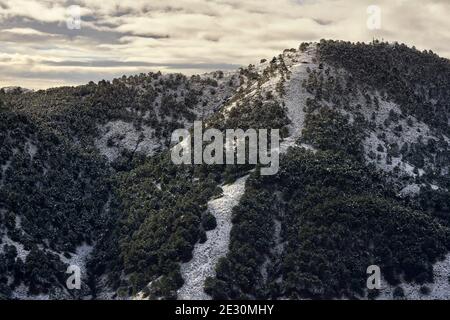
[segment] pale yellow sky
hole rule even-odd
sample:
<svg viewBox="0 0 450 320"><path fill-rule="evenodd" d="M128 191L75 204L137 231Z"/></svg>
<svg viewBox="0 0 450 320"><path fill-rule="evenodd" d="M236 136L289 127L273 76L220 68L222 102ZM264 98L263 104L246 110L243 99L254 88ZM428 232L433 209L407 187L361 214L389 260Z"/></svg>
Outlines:
<svg viewBox="0 0 450 320"><path fill-rule="evenodd" d="M31 88L45 88L54 86L79 84L131 74L160 70L164 72L200 73L218 69L231 69L277 55L285 48L297 47L302 41L317 41L322 38L356 41L370 41L374 38L402 42L420 49L430 49L444 57L450 57L450 0L244 0L115 0L111 1L85 0L74 1L54 0L0 0L0 87L15 85ZM377 5L380 11L379 29L368 28L378 15L367 8L371 5ZM73 5L80 6L80 29L77 29L76 9Z"/></svg>

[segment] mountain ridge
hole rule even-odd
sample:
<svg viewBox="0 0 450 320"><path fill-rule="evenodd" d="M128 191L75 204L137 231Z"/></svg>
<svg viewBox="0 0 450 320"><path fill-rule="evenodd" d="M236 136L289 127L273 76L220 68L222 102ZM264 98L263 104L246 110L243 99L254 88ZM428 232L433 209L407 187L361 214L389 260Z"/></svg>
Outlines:
<svg viewBox="0 0 450 320"><path fill-rule="evenodd" d="M85 272L81 297L121 298L174 298L185 281L180 266L195 260L195 248L208 241L211 199L220 197L224 184L232 186L236 178L249 175L238 205L231 210L229 249L221 254L213 276L206 279L206 293L198 287L196 295L230 299L249 298L360 298L377 296L375 291L365 292L365 264L376 261L385 270L384 277L399 298L405 281L423 285L433 280L433 264L449 251L448 212L448 122L443 121L447 112L445 81L450 65L430 52L419 52L401 45L376 42L366 44L330 41L304 43L297 49L288 49L276 57L234 72L188 77L180 75L144 74L70 88L61 88L22 94L2 93L5 124L1 129L3 146L0 191L7 201L0 201L3 231L1 252L9 257L0 274L7 279L0 291L8 297L73 297L64 287L62 274L63 266L58 254L72 257L79 246L93 248ZM227 128L279 128L282 134L280 174L264 179L253 166L175 167L167 155L172 130L188 126L195 119L205 120L207 126L223 130ZM60 241L60 247L45 242L47 233L58 228L55 212L66 218L79 229L71 238ZM42 208L44 231L30 237L35 208ZM32 265L34 261L44 261L50 271L44 280L26 267ZM339 243L358 243L359 259L340 247ZM55 200L50 197L55 187L55 170L63 172L59 193ZM71 200L62 184L74 180ZM36 201L25 200L20 194L36 195L35 186L40 190ZM90 236L81 229L97 220ZM18 176L29 185L26 193L19 183ZM335 266L332 257L342 254L340 265ZM371 224L384 226L386 230L371 230ZM30 249L18 255L19 243ZM54 210L45 203L49 197L58 210ZM58 163L75 162L71 167L58 167ZM422 70L425 80L417 80L417 70ZM408 252L397 246L398 242L407 243ZM335 236L330 233L336 226L343 232ZM86 221L76 224L80 212ZM18 295L18 287L31 292ZM356 239L343 235L354 232ZM374 215L371 221L363 213ZM79 193L89 185L94 188ZM83 208L81 203L89 203L90 207ZM368 224L357 224L358 218ZM404 230L398 234L388 230Z"/></svg>

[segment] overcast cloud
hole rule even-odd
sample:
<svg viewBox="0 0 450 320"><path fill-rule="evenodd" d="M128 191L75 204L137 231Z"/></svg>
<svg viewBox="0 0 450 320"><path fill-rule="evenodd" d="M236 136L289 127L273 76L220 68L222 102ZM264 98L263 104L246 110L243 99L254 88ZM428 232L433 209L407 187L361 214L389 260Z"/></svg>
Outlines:
<svg viewBox="0 0 450 320"><path fill-rule="evenodd" d="M303 41L317 41L322 38L369 42L374 38L407 43L421 49L430 49L442 56L450 58L450 0L228 0L50 0L0 0L0 87L14 85L32 88L44 88L62 85L72 85L149 71L178 72L189 74L205 72L220 69L231 69L277 55L285 48L297 47ZM378 5L381 10L381 30L371 30L367 27L368 5ZM81 29L71 29L67 28L68 8L77 4L81 9Z"/></svg>

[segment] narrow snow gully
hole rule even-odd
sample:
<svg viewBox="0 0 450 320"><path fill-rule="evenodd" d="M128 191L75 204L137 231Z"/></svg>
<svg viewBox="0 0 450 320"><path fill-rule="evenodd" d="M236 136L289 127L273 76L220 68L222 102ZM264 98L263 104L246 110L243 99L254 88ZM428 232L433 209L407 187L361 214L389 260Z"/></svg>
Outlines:
<svg viewBox="0 0 450 320"><path fill-rule="evenodd" d="M217 221L217 227L213 230L207 232L207 241L201 244L197 243L194 248L193 253L193 258L188 262L181 265L181 272L182 276L185 281L184 286L177 291L178 299L183 300L208 300L212 298L204 292L204 283L207 277L215 277L215 267L219 259L227 254L230 240L230 233L232 226L231 218L233 209L238 203L245 191L245 183L248 177L248 175L235 181L233 184L222 186L223 194L221 198L215 199L208 202L208 209L215 217Z"/></svg>

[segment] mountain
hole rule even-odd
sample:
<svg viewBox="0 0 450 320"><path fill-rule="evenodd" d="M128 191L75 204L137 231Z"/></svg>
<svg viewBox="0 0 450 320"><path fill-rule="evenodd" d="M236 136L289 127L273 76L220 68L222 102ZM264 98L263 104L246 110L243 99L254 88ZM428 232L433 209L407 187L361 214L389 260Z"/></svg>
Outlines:
<svg viewBox="0 0 450 320"><path fill-rule="evenodd" d="M17 86L8 86L6 87L0 88L0 90L4 91L6 93L14 93L18 94L21 93L32 92L33 90L25 88L24 88Z"/></svg>
<svg viewBox="0 0 450 320"><path fill-rule="evenodd" d="M100 298L203 299L406 298L450 298L450 285L446 271L450 266L449 152L450 62L429 51L422 52L401 44L375 41L369 44L322 40L318 43L303 43L296 49L288 49L276 57L232 72L217 72L189 77L178 74L150 73L84 85L26 92L0 90L0 239L0 297L24 299ZM174 165L171 160L171 133L178 128L191 128L194 120L202 120L206 127L220 130L257 128L280 129L280 169L275 175L260 175L260 165ZM383 290L367 289L367 268L373 264L381 268ZM66 286L68 265L81 267L82 290L69 290Z"/></svg>

